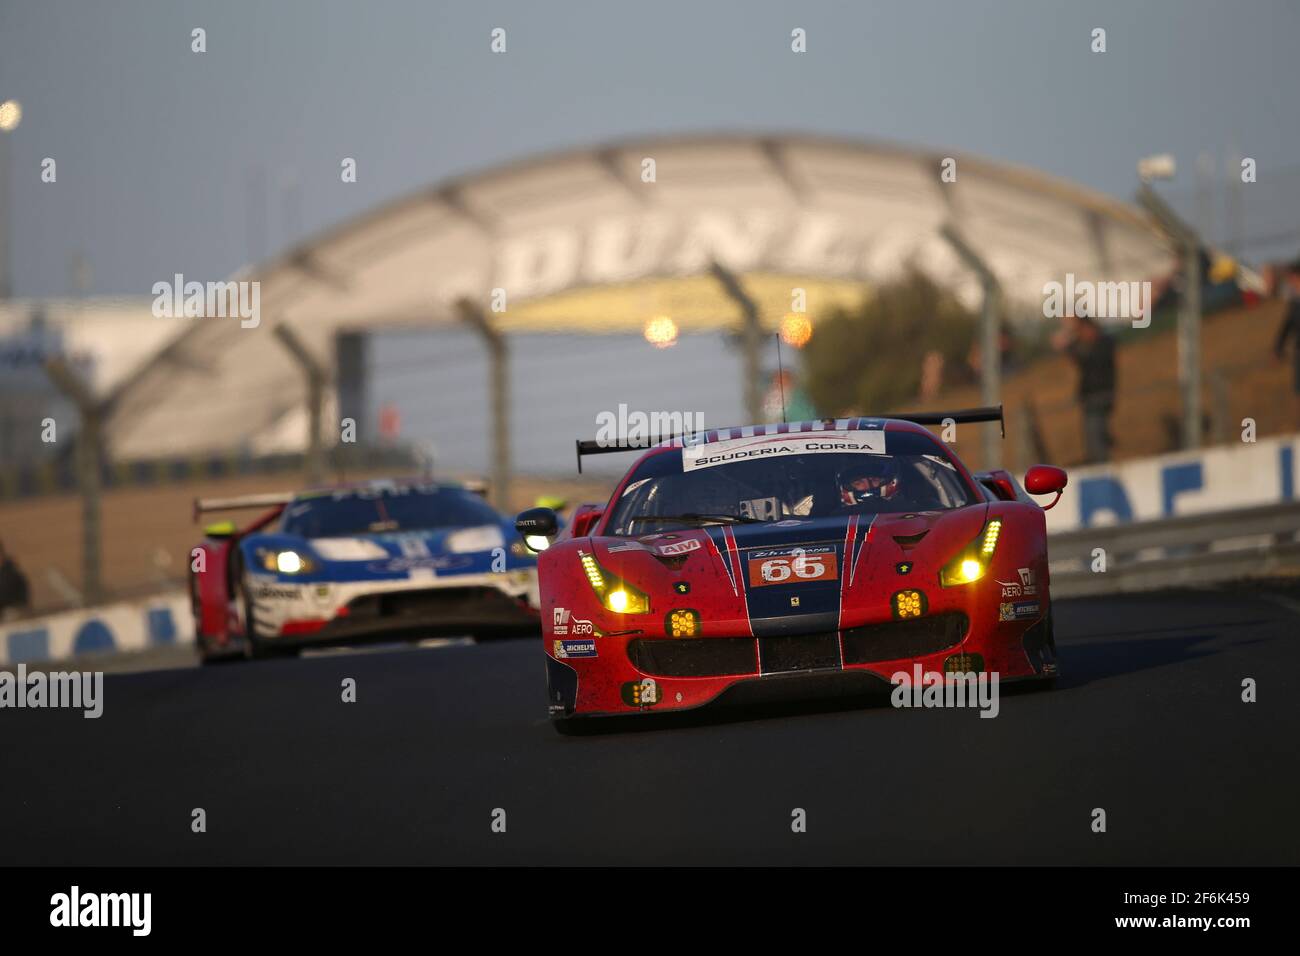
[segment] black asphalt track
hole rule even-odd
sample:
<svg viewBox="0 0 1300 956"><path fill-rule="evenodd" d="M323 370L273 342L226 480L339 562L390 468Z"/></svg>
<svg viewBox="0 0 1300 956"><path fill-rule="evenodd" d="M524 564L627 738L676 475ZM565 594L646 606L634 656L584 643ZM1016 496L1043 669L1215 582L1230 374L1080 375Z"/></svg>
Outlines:
<svg viewBox="0 0 1300 956"><path fill-rule="evenodd" d="M1189 591L1055 602L1063 676L1055 692L1003 693L999 717L982 720L971 710L908 711L863 701L716 714L596 736L559 737L545 720L541 641L405 649L107 676L103 717L90 721L71 711L0 710L0 862L7 864L1014 864L1300 864L1298 603L1266 593ZM1241 702L1244 678L1258 681L1258 703ZM357 681L357 703L341 702L341 681ZM191 832L192 809L206 811L207 832ZM1093 808L1106 810L1107 832L1091 830ZM806 811L806 833L790 829L795 808ZM491 828L497 810L504 810L505 833Z"/></svg>

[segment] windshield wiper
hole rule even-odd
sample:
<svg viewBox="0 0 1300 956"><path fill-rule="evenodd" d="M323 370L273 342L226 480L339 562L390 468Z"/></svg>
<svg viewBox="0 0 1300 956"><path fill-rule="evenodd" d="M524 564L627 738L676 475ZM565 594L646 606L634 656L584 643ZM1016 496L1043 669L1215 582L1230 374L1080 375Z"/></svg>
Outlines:
<svg viewBox="0 0 1300 956"><path fill-rule="evenodd" d="M629 524L645 521L656 522L678 522L690 524L719 523L729 524L742 523L762 523L762 519L744 515L722 514L685 513L677 515L652 515L634 516L629 519Z"/></svg>

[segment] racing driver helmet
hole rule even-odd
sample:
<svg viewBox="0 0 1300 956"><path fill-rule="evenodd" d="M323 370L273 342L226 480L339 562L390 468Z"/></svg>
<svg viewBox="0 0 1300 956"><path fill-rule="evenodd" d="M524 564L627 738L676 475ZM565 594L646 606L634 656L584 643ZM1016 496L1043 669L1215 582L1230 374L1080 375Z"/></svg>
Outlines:
<svg viewBox="0 0 1300 956"><path fill-rule="evenodd" d="M841 505L847 507L866 502L876 498L891 499L899 490L899 474L897 461L893 456L860 454L854 456L857 460L839 470L837 480Z"/></svg>

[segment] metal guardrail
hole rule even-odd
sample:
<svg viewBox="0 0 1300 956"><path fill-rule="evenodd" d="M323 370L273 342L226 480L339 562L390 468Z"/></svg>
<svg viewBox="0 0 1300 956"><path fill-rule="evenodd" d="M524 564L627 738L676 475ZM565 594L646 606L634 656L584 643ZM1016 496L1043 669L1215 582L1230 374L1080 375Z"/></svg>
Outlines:
<svg viewBox="0 0 1300 956"><path fill-rule="evenodd" d="M1234 510L1083 529L1051 535L1048 543L1052 593L1058 596L1076 596L1207 584L1276 573L1291 567L1300 568L1300 501ZM1104 558L1105 571L1094 570L1100 556Z"/></svg>

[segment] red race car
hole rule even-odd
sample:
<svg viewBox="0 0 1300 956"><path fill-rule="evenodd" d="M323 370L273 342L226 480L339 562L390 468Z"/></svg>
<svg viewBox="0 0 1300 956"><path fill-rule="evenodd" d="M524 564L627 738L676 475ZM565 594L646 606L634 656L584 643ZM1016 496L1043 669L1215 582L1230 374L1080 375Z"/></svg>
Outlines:
<svg viewBox="0 0 1300 956"><path fill-rule="evenodd" d="M533 547L549 541L538 562L550 713L560 731L571 730L577 718L692 709L723 698L744 701L886 688L896 672L995 673L1002 679L1054 680L1057 670L1050 601L1044 512L1006 470L973 474L923 424L1002 421L997 407L894 418L860 418L746 427L673 437L647 450L620 481L606 506L583 505L560 534L553 511L535 508L519 515L515 527ZM1039 464L1025 475L1028 492L1060 496L1068 478L1063 470ZM579 469L583 455L634 448L579 441Z"/></svg>

